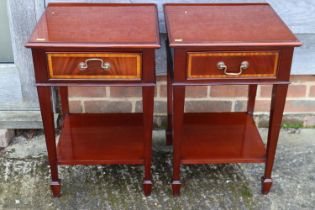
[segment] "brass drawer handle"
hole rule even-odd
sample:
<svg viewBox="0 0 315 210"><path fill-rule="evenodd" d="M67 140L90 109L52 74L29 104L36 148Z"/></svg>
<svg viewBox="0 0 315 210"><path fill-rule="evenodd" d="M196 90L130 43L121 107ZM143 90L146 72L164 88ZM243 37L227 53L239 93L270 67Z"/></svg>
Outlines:
<svg viewBox="0 0 315 210"><path fill-rule="evenodd" d="M79 69L82 71L86 70L88 67L88 62L93 61L97 61L101 62L101 67L102 69L107 71L111 69L111 64L108 62L104 62L103 59L97 58L88 58L90 59L86 59L84 62L80 62L79 65Z"/></svg>
<svg viewBox="0 0 315 210"><path fill-rule="evenodd" d="M243 70L245 70L249 68L249 63L250 62L246 61L241 62L241 63L240 67L239 72L235 73L227 72L228 68L226 64L222 61L221 61L217 63L217 69L219 70L223 70L225 75L232 76L237 76L242 74L243 72Z"/></svg>

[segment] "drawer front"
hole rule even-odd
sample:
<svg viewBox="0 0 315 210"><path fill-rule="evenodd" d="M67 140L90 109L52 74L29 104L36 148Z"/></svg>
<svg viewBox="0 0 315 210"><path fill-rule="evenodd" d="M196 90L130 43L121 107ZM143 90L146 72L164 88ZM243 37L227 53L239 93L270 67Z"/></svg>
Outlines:
<svg viewBox="0 0 315 210"><path fill-rule="evenodd" d="M226 78L276 78L278 66L279 52L275 51L259 51L255 52L249 51L242 52L188 52L187 77L188 80L201 79Z"/></svg>
<svg viewBox="0 0 315 210"><path fill-rule="evenodd" d="M142 70L142 57L141 53L47 53L48 60L49 76L50 79L97 79L120 80L141 80Z"/></svg>

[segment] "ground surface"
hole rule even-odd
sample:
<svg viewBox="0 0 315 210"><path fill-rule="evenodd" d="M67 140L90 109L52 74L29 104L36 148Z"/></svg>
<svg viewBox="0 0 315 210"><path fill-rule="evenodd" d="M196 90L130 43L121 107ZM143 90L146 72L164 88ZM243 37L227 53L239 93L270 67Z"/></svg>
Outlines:
<svg viewBox="0 0 315 210"><path fill-rule="evenodd" d="M13 143L5 150L0 151L0 209L260 209L264 210L273 209L315 209L315 129L304 129L293 132L284 129L281 134L273 175L274 183L270 194L266 196L260 194L260 178L263 173L263 164L236 164L214 165L186 166L182 168L183 187L181 196L175 199L171 195L170 183L171 175L171 148L164 145L164 132L154 132L153 176L154 184L152 195L145 198L142 193L142 168L138 166L74 166L60 167L60 176L63 182L62 195L59 199L52 198L48 185L50 178L47 162L47 158L43 134L28 140L21 136L15 138ZM261 130L262 136L266 137L266 130Z"/></svg>

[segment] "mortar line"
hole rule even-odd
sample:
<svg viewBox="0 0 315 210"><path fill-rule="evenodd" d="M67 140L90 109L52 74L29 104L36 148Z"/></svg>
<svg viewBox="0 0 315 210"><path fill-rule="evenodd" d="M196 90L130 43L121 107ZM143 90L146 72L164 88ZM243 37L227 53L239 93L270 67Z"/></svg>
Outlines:
<svg viewBox="0 0 315 210"><path fill-rule="evenodd" d="M108 97L110 98L104 97L71 97L70 96L69 101L114 101L112 102L120 101L136 101L141 100L141 97ZM206 101L233 101L242 100L247 101L247 97L211 97L211 99L203 97L192 98L186 97L186 100L193 101L205 101L206 98ZM287 100L291 100L310 101L315 101L315 97L287 97L286 101ZM156 97L157 101L167 101L167 97L159 97L161 98ZM261 98L257 98L257 100L271 100L271 98L269 97L259 97Z"/></svg>
<svg viewBox="0 0 315 210"><path fill-rule="evenodd" d="M134 113L135 113L136 107L136 101L131 101L132 108L131 112Z"/></svg>
<svg viewBox="0 0 315 210"><path fill-rule="evenodd" d="M110 98L110 87L105 87L106 89L105 90L106 94L106 98Z"/></svg>
<svg viewBox="0 0 315 210"><path fill-rule="evenodd" d="M80 102L82 110L82 113L87 113L85 111L85 107L84 102L82 99Z"/></svg>
<svg viewBox="0 0 315 210"><path fill-rule="evenodd" d="M306 97L310 97L310 91L311 85L307 85L306 88Z"/></svg>
<svg viewBox="0 0 315 210"><path fill-rule="evenodd" d="M236 105L235 101L236 100L232 101L231 108L231 112L235 112L235 103Z"/></svg>
<svg viewBox="0 0 315 210"><path fill-rule="evenodd" d="M72 97L68 99L71 101L83 100L86 101L127 101L138 100L142 98L140 97Z"/></svg>
<svg viewBox="0 0 315 210"><path fill-rule="evenodd" d="M160 91L161 85L159 84L157 84L155 88L156 88L156 94L157 92L156 98L161 98Z"/></svg>
<svg viewBox="0 0 315 210"><path fill-rule="evenodd" d="M286 100L295 100L308 101L306 100L310 101L314 101L315 99L315 98L311 97L307 97L303 96L304 97L286 97ZM256 100L268 100L266 99L271 100L271 98L269 97L262 97L264 98L260 98Z"/></svg>
<svg viewBox="0 0 315 210"><path fill-rule="evenodd" d="M192 101L230 101L243 100L247 100L247 97L215 97L207 98L201 97L203 98L199 97L195 98L190 98L186 97L187 100ZM205 99L207 100L204 100Z"/></svg>
<svg viewBox="0 0 315 210"><path fill-rule="evenodd" d="M261 98L261 87L263 86L259 85L258 85L257 89L256 98L257 99Z"/></svg>

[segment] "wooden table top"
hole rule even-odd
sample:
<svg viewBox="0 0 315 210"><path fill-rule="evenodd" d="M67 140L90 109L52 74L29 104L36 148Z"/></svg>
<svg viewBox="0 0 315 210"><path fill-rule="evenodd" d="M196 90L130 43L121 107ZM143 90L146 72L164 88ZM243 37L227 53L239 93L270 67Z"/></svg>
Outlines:
<svg viewBox="0 0 315 210"><path fill-rule="evenodd" d="M28 47L115 47L157 48L159 47L159 34L157 12L156 5L152 4L98 4L76 3L54 3L49 5L36 27L30 39L26 45Z"/></svg>
<svg viewBox="0 0 315 210"><path fill-rule="evenodd" d="M285 24L274 11L268 3L260 3L242 4L165 4L164 10L170 45L171 47L186 46L298 46L302 45Z"/></svg>

